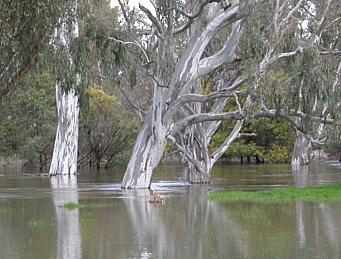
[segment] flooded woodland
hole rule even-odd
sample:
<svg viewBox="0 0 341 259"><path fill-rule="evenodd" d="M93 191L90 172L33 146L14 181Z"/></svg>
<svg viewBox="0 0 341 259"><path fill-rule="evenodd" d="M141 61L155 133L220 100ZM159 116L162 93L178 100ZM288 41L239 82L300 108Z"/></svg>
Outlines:
<svg viewBox="0 0 341 259"><path fill-rule="evenodd" d="M248 166L232 165L222 165L215 168L212 184L186 186L177 180L181 175L181 166L163 166L156 174L151 188L158 191L165 200L164 205L148 203L150 196L149 190L122 190L119 182L113 183L111 179L120 179L123 170L95 172L84 172L79 178L78 184L74 182L64 182L57 190L49 179L36 176L0 176L0 258L13 259L29 259L62 258L69 259L92 258L112 259L145 258L283 258L340 258L341 251L340 202L296 202L280 204L259 204L250 202L221 204L208 200L208 192L223 190L261 190L295 185L302 186L322 185L341 182L341 170L330 163L320 163L316 162L307 171L296 174L286 165L252 165ZM77 207L64 206L71 203L80 205Z"/></svg>
<svg viewBox="0 0 341 259"><path fill-rule="evenodd" d="M341 0L37 0L0 0L0 259L215 259L258 259L341 258Z"/></svg>

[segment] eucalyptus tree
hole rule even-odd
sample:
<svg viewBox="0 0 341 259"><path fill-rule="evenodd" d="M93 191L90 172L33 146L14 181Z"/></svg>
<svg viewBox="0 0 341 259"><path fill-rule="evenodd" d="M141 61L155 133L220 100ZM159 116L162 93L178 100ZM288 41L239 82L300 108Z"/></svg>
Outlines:
<svg viewBox="0 0 341 259"><path fill-rule="evenodd" d="M17 84L18 80L22 79L34 66L38 62L41 51L48 47L50 41L53 35L53 31L58 22L58 18L62 15L69 0L40 0L36 1L30 0L26 1L14 0L2 0L0 3L0 97L4 96L12 90Z"/></svg>
<svg viewBox="0 0 341 259"><path fill-rule="evenodd" d="M193 182L205 182L209 181L212 169L214 165L228 149L233 142L241 136L244 136L241 132L244 124L256 118L265 117L275 118L278 117L291 121L300 135L302 128L287 114L275 107L269 109L267 103L273 96L268 94L268 89L264 88L268 83L268 73L272 74L283 69L283 64L289 60L301 55L307 51L307 46L301 46L299 43L299 38L294 35L298 32L293 29L301 22L298 18L295 22L294 17L298 16L302 12L303 5L303 1L298 1L296 4L291 1L265 1L252 6L249 16L246 20L245 33L240 44L240 52L239 54L241 61L238 67L237 63L233 68L239 72L239 81L242 81L236 85L232 80L231 85L229 98L216 98L210 108L216 112L218 111L222 112L226 107L226 103L232 103L232 107L238 107L244 117L235 122L229 121L235 124L223 143L215 150L210 149L210 144L215 133L219 128L221 121L216 121L193 126L197 128L194 136L192 128L188 130L192 135L186 140L180 139L176 145L180 151L184 154L188 164L191 165L187 168L189 175L189 180ZM276 85L270 94L278 95L279 87ZM199 109L203 110L207 109L207 103L199 104ZM287 89L283 91L287 93Z"/></svg>
<svg viewBox="0 0 341 259"><path fill-rule="evenodd" d="M108 38L114 33L117 28L117 18L115 9L110 8L110 1L105 1L85 0L79 1L75 0L70 2L68 8L63 17L60 18L60 25L56 27L54 43L56 60L55 63L57 77L56 90L56 98L58 118L58 123L52 160L49 175L74 175L77 173L79 122L79 113L80 97L84 96L82 104L89 107L85 93L87 87L96 87L102 88L110 79L111 81L114 68L120 57L120 49Z"/></svg>
<svg viewBox="0 0 341 259"><path fill-rule="evenodd" d="M326 139L326 135L324 131L325 125L330 124L335 122L335 108L337 107L335 101L339 98L335 88L339 83L339 79L341 67L337 57L339 53L337 45L338 33L336 29L340 19L340 15L337 11L340 4L338 1L329 0L324 2L316 1L301 1L301 4L297 11L296 18L298 22L293 28L295 34L290 38L286 38L286 44L295 44L305 49L304 52L300 55L281 64L277 68L277 72L273 68L269 79L264 83L265 87L261 95L265 96L267 111L270 106L272 111L276 111L277 115L282 118L288 120L296 132L296 138L292 158L292 165L295 167L309 163L313 157L313 149L321 145ZM269 89L266 84L272 84Z"/></svg>
<svg viewBox="0 0 341 259"><path fill-rule="evenodd" d="M59 24L55 30L54 43L57 60L58 58L56 69L57 74L56 87L56 99L58 123L57 128L52 159L49 172L49 176L62 175L76 175L77 169L78 145L79 117L79 98L78 89L81 83L80 71L77 57L78 49L77 41L79 37L79 26L77 14L78 10L78 0L72 0L69 4L64 15L60 18Z"/></svg>
<svg viewBox="0 0 341 259"><path fill-rule="evenodd" d="M224 6L218 10L215 17L196 35L186 42L184 50L176 49L174 38L187 29L190 24L200 15L205 6L213 1L205 1L190 13L184 12L176 1L155 1L155 16L150 10L140 5L140 9L146 14L152 24L157 42L154 53L156 57L153 73L153 95L151 108L144 118L144 124L137 138L130 161L122 182L122 188L149 188L153 171L160 162L167 143L167 138L182 130L189 125L202 122L230 118L241 118L241 113L237 111L222 113L204 113L191 115L181 114L182 107L187 104L208 97L203 95L193 96L190 92L194 82L204 76L209 74L225 63L231 63L235 58L235 51L241 35L241 15L239 3L229 6ZM231 26L231 30L221 49L210 56L203 56L206 48L214 37L227 25ZM175 19L180 12L183 18L177 23ZM218 94L226 94L223 88ZM152 61L147 57L147 63Z"/></svg>
<svg viewBox="0 0 341 259"><path fill-rule="evenodd" d="M160 13L160 2L155 3L155 14L141 5L140 8L150 20L156 43L152 55L157 56L152 76L154 85L151 109L144 118L144 125L137 139L132 156L121 186L127 188L141 187L145 188L149 186L153 171L161 159L167 139L173 142L199 177L199 181L208 179L214 163L223 155L233 141L240 136L240 132L245 122L260 117L281 118L286 120L298 131L297 140L306 133L296 120L306 115L300 112L270 107L266 99L264 86L269 72L275 71L297 57L303 56L315 43L299 35L299 25L306 23L311 10L307 10L305 5L310 1L255 1L244 15L244 20L249 21L250 30L245 36L246 52L241 54L242 59L241 72L236 76L224 81L214 79L214 91L206 96L200 89L200 79L222 73L219 69L222 65L236 60L236 50L242 34L241 28L246 25L240 21L242 13L238 2L219 10L215 9L216 16L196 34L190 36L190 40L183 40L176 49L168 38L186 29L203 13L204 8L210 1L202 1L190 15L173 3L170 7L164 1L161 6L167 6L162 10L167 10L167 20L165 13ZM209 153L209 143L221 120L234 119L237 123L221 147L213 153ZM207 50L214 38L221 33L221 28L228 23L232 24L223 48L217 52ZM170 11L183 15L188 22L176 29L169 16ZM328 6L318 5L319 21L328 15ZM145 56L147 63L154 63L142 45L135 42ZM232 99L235 109L223 111L228 98ZM237 97L241 90L244 86L245 98ZM187 130L189 137L180 136ZM299 154L304 157L304 150L300 148ZM182 52L180 46L186 46L186 50ZM236 65L232 71L240 71ZM161 48L166 44L168 49ZM173 66L175 71L170 74ZM177 21L184 22L184 18ZM217 121L217 123L207 123Z"/></svg>

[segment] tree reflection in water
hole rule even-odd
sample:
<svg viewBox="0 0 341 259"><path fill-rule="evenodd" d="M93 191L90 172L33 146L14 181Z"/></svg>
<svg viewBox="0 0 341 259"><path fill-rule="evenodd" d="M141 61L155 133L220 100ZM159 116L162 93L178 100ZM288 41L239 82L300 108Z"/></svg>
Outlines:
<svg viewBox="0 0 341 259"><path fill-rule="evenodd" d="M241 240L239 226L229 218L229 214L220 205L207 201L207 187L199 186L193 186L187 189L185 196L177 198L173 197L167 198L164 206L155 205L148 202L149 196L149 191L141 190L132 191L133 195L128 199L124 199L124 201L135 237L134 243L136 254L132 255L135 258L193 258L200 259L213 258L212 255L219 255L223 259L225 255L246 257L248 249L245 249L245 245Z"/></svg>
<svg viewBox="0 0 341 259"><path fill-rule="evenodd" d="M52 194L56 212L57 230L57 259L81 259L81 237L79 217L79 209L77 208L71 210L64 207L64 205L69 203L78 204L79 200L78 196L77 183L77 177L61 176L57 177L52 177L51 180Z"/></svg>
<svg viewBox="0 0 341 259"><path fill-rule="evenodd" d="M298 244L300 249L304 249L310 241L315 246L316 252L322 256L327 246L330 253L330 258L339 258L340 252L340 232L338 226L340 226L341 221L336 213L335 206L329 203L309 203L300 201L296 201L296 227ZM307 166L303 166L298 170L293 171L294 179L294 183L296 187L304 187L312 185L315 182L319 183L322 181L316 173ZM306 220L310 218L310 221ZM320 241L324 240L324 242Z"/></svg>

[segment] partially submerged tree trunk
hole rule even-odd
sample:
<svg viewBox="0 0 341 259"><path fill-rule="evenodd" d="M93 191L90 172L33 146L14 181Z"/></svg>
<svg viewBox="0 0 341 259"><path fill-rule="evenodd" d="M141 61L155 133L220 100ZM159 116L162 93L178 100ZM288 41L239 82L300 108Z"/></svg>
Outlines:
<svg viewBox="0 0 341 259"><path fill-rule="evenodd" d="M166 64L167 60L172 60L175 54L174 48L174 43L164 45L164 42L175 36L176 31L170 30L167 26L162 35L163 39L158 51L158 66L156 80L154 79L154 88L153 103L150 111L139 134L130 160L122 182L122 188L149 188L153 171L159 163L165 149L167 138L171 136L176 132L181 132L187 124L191 125L203 120L216 120L215 114L196 114L183 118L183 115L178 121L178 117L181 112L181 107L197 98L202 99L206 96L191 96L190 89L194 82L198 80L200 77L208 74L223 64L232 62L235 57L234 53L239 41L241 33L241 23L238 16L239 12L239 6L234 6L232 9L222 10L207 26L204 30L189 41L187 48L182 54L175 69L171 66ZM231 35L227 39L222 49L213 55L205 58L201 58L208 44L223 26L228 22L233 23ZM238 116L237 112L236 113L219 114L218 118L225 117ZM158 23L153 18L152 23ZM152 14L145 11L150 17Z"/></svg>
<svg viewBox="0 0 341 259"><path fill-rule="evenodd" d="M61 20L61 25L56 29L55 44L57 55L61 56L63 61L67 63L66 65L63 63L58 66L64 66L58 69L59 74L57 75L56 92L56 99L58 123L52 159L49 172L49 176L62 175L76 175L77 171L78 145L79 115L79 98L76 90L80 83L80 76L76 71L75 66L75 62L71 47L74 42L79 36L79 29L77 19L77 8L78 2L75 0L71 3L73 9L72 13L66 16L65 20Z"/></svg>
<svg viewBox="0 0 341 259"><path fill-rule="evenodd" d="M309 164L313 158L313 147L311 139L308 137L303 133L299 131L296 131L296 138L294 146L293 154L292 155L292 159L291 163L293 167L298 167Z"/></svg>
<svg viewBox="0 0 341 259"><path fill-rule="evenodd" d="M78 97L73 88L66 92L63 88L57 85L56 88L57 113L58 115L58 123L53 155L49 173L50 176L59 175L75 175L77 171L78 143L79 117L79 106Z"/></svg>
<svg viewBox="0 0 341 259"><path fill-rule="evenodd" d="M122 182L122 188L149 188L151 183L152 174L154 170L158 165L163 155L166 143L166 136L165 138L166 131L163 127L151 129L151 123L147 120L144 125L141 131L140 131L133 149L132 154L123 179Z"/></svg>

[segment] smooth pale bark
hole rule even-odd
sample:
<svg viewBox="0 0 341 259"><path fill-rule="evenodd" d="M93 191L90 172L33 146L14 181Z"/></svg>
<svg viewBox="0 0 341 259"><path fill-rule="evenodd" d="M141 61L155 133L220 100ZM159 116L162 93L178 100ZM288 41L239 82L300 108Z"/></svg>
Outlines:
<svg viewBox="0 0 341 259"><path fill-rule="evenodd" d="M171 65L167 64L166 60L171 60L174 55L174 41L169 39L173 37L168 31L163 35L165 39L159 47L158 56L158 63L157 80L154 84L153 104L150 111L138 136L125 174L122 183L122 188L149 188L153 172L159 163L165 150L167 136L175 126L176 116L179 109L172 109L179 97L190 92L190 88L195 80L202 76L211 72L219 66L234 59L234 54L240 38L241 32L241 23L236 16L239 14L239 7L237 6L231 9L221 13L215 17L199 35L192 38L177 65L173 74L169 75L173 71ZM202 58L204 52L207 46L224 24L229 21L233 24L231 34L221 50L211 57ZM209 114L197 116L188 121L184 120L180 121L180 127L185 122L196 122L204 117L210 120L215 119ZM220 114L221 117L238 116L235 114ZM167 81L171 83L166 88L162 86L167 85Z"/></svg>
<svg viewBox="0 0 341 259"><path fill-rule="evenodd" d="M58 123L52 159L49 172L49 176L62 175L76 175L77 171L78 143L79 117L79 98L76 90L79 85L81 80L79 74L75 72L75 62L71 47L74 42L79 36L79 26L76 16L77 18L78 1L74 0L71 4L72 9L72 13L67 15L56 30L55 35L55 47L57 51L60 51L60 55L65 55L67 63L63 69L60 69L61 73L57 76L56 89L56 99Z"/></svg>
<svg viewBox="0 0 341 259"><path fill-rule="evenodd" d="M151 129L151 123L147 120L144 124L143 128L139 133L133 149L131 157L124 176L122 182L122 188L148 188L150 187L153 170L157 167L162 157L165 147L165 136L166 132L163 127L155 128Z"/></svg>
<svg viewBox="0 0 341 259"><path fill-rule="evenodd" d="M57 83L56 90L56 96L58 120L58 123L53 155L49 173L50 176L59 175L76 175L77 171L78 143L79 119L79 105L78 96L72 88L67 92L61 87Z"/></svg>
<svg viewBox="0 0 341 259"><path fill-rule="evenodd" d="M56 212L57 234L57 259L82 259L81 250L81 236L79 216L79 209L75 209L69 210L64 207L65 204L70 203L78 204L79 201L77 187L77 180L76 176L58 176L51 179L52 194Z"/></svg>
<svg viewBox="0 0 341 259"><path fill-rule="evenodd" d="M301 132L300 131L296 131L296 138L293 151L291 163L293 167L298 167L309 164L313 158L313 148L312 144L311 139Z"/></svg>

